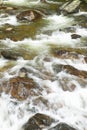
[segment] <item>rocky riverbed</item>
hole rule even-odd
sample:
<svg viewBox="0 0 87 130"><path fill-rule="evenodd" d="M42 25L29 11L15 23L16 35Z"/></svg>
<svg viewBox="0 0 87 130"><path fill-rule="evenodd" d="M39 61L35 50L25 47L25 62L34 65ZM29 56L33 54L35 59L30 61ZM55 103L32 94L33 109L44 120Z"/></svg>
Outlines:
<svg viewBox="0 0 87 130"><path fill-rule="evenodd" d="M87 4L86 0L81 1L79 0L74 0L70 1L64 0L22 0L16 1L8 0L0 1L0 130L87 130L87 67L87 8Z"/></svg>

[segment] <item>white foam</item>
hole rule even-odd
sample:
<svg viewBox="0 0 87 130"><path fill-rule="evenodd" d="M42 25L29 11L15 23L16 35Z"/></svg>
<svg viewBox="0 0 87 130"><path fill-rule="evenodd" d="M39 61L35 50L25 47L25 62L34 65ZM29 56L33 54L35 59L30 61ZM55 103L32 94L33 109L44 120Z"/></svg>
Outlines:
<svg viewBox="0 0 87 130"><path fill-rule="evenodd" d="M3 3L6 4L10 4L20 6L29 6L31 4L38 4L39 2L39 0L32 0L34 1L30 0L14 0L16 1L10 0L4 0Z"/></svg>
<svg viewBox="0 0 87 130"><path fill-rule="evenodd" d="M87 37L87 29L83 28L77 28L76 33L84 37Z"/></svg>
<svg viewBox="0 0 87 130"><path fill-rule="evenodd" d="M2 17L4 18L0 17L0 26L4 25L5 24L18 25L18 24L17 20L15 16L10 16L6 17Z"/></svg>
<svg viewBox="0 0 87 130"><path fill-rule="evenodd" d="M61 15L52 15L46 18L46 20L48 20L50 22L46 28L44 28L42 29L46 31L47 30L55 30L66 27L69 25L72 25L74 23L74 19L73 18L69 18L65 16Z"/></svg>
<svg viewBox="0 0 87 130"><path fill-rule="evenodd" d="M7 62L9 61L4 59L5 58L0 58L0 67L3 67L6 63Z"/></svg>

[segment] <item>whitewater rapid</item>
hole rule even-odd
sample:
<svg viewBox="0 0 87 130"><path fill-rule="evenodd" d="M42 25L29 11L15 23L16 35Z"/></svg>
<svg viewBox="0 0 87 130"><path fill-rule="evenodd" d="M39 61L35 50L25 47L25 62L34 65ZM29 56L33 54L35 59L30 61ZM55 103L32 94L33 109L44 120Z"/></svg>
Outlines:
<svg viewBox="0 0 87 130"><path fill-rule="evenodd" d="M71 36L72 32L64 32L63 29L73 25L76 21L71 17L63 16L62 14L60 15L54 14L56 15L51 15L47 18L43 18L43 20L45 20L49 21L49 23L45 28L45 26L41 28L41 34L37 34L35 38L36 39L26 38L21 41L13 41L10 39L0 40L0 44L3 44L7 49L11 49L21 47L21 46L25 48L25 50L30 51L28 50L36 51L37 55L31 60L25 60L21 57L18 58L17 61L13 61L14 66L10 68L2 74L2 72L0 72L0 76L3 75L3 78L0 79L1 82L4 79L8 79L18 75L18 70L23 67L24 67L33 71L27 75L35 80L35 82L39 83L43 91L42 92L42 97L44 97L49 103L49 107L46 106L42 104L36 105L33 104L34 100L32 96L31 99L27 99L26 101L21 101L21 102L15 99L11 98L10 94L8 95L4 93L1 94L0 99L0 130L22 130L22 126L26 123L29 118L36 113L40 113L40 112L48 115L61 122L65 122L79 130L86 130L87 128L87 85L83 86L77 81L81 80L75 76L66 73L65 71L57 72L53 69L54 64L58 65L62 64L63 65L70 65L80 70L84 70L87 71L87 64L84 60L84 56L83 55L79 55L79 59L64 59L52 57L47 54L49 54L49 50L53 46L59 46L80 47L84 47L82 39L72 39ZM21 24L16 21L16 17L12 16L4 18L0 15L0 26L2 26L7 23L13 25L17 26ZM75 90L71 91L63 91L62 86L60 83L64 78L68 83L68 87L70 84L74 84L76 86ZM77 34L81 35L83 39L87 36L87 29L79 27L78 25L74 26L74 27ZM6 1L6 0L4 2L8 2L12 4L14 4L21 5L26 3L27 5L28 3L33 1L15 0L16 1L10 0ZM42 75L42 76L43 78L43 72L45 71L51 74L52 76L53 74L53 80L49 79L39 78L41 77L37 75ZM0 59L0 68L4 67L10 61L5 59L2 56ZM50 35L46 34L43 33L46 31L50 31L51 33ZM43 59L47 57L51 60L50 61L46 61ZM39 3L39 1L34 0L33 4ZM39 68L42 68L42 73ZM4 49L2 48L4 47L0 48L0 49Z"/></svg>

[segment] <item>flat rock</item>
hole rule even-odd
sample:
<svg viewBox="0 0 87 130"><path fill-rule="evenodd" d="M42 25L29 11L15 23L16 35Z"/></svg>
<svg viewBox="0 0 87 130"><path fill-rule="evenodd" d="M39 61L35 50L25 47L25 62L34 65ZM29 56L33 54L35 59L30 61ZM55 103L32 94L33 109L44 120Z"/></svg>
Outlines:
<svg viewBox="0 0 87 130"><path fill-rule="evenodd" d="M73 1L69 1L65 3L65 4L60 7L60 9L64 14L68 14L77 12L79 8L81 1L79 0L71 0Z"/></svg>

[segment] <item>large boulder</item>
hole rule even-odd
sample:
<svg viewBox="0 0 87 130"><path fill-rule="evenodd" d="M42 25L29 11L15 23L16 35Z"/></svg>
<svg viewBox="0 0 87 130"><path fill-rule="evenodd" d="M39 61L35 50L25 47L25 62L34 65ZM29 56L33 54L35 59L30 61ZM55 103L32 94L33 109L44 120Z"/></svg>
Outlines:
<svg viewBox="0 0 87 130"><path fill-rule="evenodd" d="M74 128L65 123L60 123L54 127L48 130L78 130Z"/></svg>
<svg viewBox="0 0 87 130"><path fill-rule="evenodd" d="M38 113L36 114L29 119L27 123L23 126L23 130L42 130L42 129L47 127L51 125L54 121L54 119L53 119L49 116L48 116L44 114Z"/></svg>

